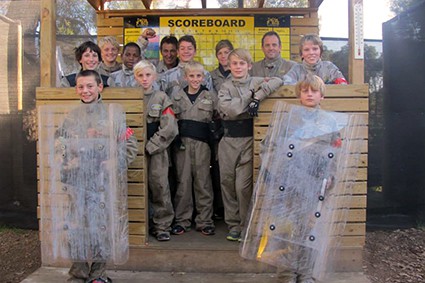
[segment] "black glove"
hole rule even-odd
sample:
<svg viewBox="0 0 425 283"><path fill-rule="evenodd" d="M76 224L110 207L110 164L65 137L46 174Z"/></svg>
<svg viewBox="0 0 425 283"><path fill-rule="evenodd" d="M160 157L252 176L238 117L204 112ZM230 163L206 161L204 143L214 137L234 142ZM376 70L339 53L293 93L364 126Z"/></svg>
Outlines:
<svg viewBox="0 0 425 283"><path fill-rule="evenodd" d="M260 102L260 101L256 99L252 99L249 105L248 106L248 112L250 116L254 117L254 116L258 117L258 110Z"/></svg>

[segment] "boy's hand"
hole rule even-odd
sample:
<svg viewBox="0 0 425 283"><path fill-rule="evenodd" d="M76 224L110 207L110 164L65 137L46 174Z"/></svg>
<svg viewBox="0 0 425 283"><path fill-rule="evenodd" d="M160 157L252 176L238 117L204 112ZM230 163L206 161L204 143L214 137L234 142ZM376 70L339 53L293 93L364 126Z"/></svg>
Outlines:
<svg viewBox="0 0 425 283"><path fill-rule="evenodd" d="M260 101L256 99L252 99L248 106L248 112L250 116L255 117L253 116L258 117L258 110L260 102Z"/></svg>
<svg viewBox="0 0 425 283"><path fill-rule="evenodd" d="M156 36L156 32L151 28L148 28L144 29L141 36L146 39L153 38Z"/></svg>

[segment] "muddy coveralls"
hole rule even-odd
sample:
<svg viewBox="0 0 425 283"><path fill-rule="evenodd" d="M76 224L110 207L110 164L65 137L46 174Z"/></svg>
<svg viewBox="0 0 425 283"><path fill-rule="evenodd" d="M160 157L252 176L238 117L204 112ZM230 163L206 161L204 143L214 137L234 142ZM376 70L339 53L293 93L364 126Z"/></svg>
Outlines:
<svg viewBox="0 0 425 283"><path fill-rule="evenodd" d="M323 61L319 60L316 64L312 65L308 64L304 61L293 66L291 70L283 77L284 85L295 85L299 81L304 80L307 74L310 73L319 76L323 80L325 84L348 84L342 73L335 64L329 61Z"/></svg>
<svg viewBox="0 0 425 283"><path fill-rule="evenodd" d="M56 138L60 140L61 137L72 135L72 129L76 128L75 123L80 128L84 128L82 123L85 122L88 129L93 127L97 131L102 132L104 123L108 118L105 111L98 112L99 108L95 108L97 111L86 111L90 109L81 109L77 108L69 113L62 126L56 133ZM74 261L68 273L71 277L66 282L82 283L98 278L107 278L106 271L106 264L104 256L102 252L103 249L108 250L108 247L94 246L94 252L99 253L99 260L94 260L90 265L88 262ZM94 212L91 210L100 207L98 202L102 197L103 191L97 191L101 185L96 182L100 180L92 180L86 180L84 190L96 190L91 193L92 198L87 199L84 203L75 203L72 205L83 205L87 206L87 215L83 221L87 225L91 225L102 221L96 217L103 214L103 212ZM127 129L126 143L127 147L127 164L129 164L136 158L138 150L137 140L132 131ZM93 158L93 156L99 158L99 166L103 160L107 157L101 154L95 155L89 151L86 155L81 154L79 162L84 162L84 158ZM61 181L67 184L73 184L74 181L67 176L75 176L78 174L67 174L66 169L61 169ZM58 152L62 152L63 157L72 155L70 149L62 145ZM92 104L102 104L102 98L100 94L98 100ZM62 167L67 168L66 159ZM85 172L80 172L78 176L84 176ZM70 190L70 196L73 190ZM91 217L96 219L92 221ZM80 223L80 218L77 223Z"/></svg>
<svg viewBox="0 0 425 283"><path fill-rule="evenodd" d="M169 70L164 62L164 60L160 60L156 66L156 70L158 74L163 73L167 71L172 69L171 67ZM175 66L176 68L179 62L179 59L177 58L176 64Z"/></svg>
<svg viewBox="0 0 425 283"><path fill-rule="evenodd" d="M255 77L276 77L281 78L287 73L288 73L292 66L296 65L296 62L290 60L286 60L280 57L272 60L265 59L261 60L254 63L250 72L251 75Z"/></svg>
<svg viewBox="0 0 425 283"><path fill-rule="evenodd" d="M198 231L207 226L214 227L212 219L213 211L213 194L210 171L210 164L211 152L209 144L210 136L210 130L209 125L212 120L217 101L216 95L209 92L202 85L198 92L198 96L192 105L187 93L188 87L181 90L172 97L174 111L178 120L180 140L174 144L174 160L176 165L177 189L174 200L175 210L175 224L179 225L188 230L191 226L191 221L193 213L193 207L192 189L195 200L196 214L195 220L196 228Z"/></svg>
<svg viewBox="0 0 425 283"><path fill-rule="evenodd" d="M168 173L170 162L168 148L178 133L177 122L172 107L172 102L164 92L154 91L144 93L145 116L147 129L146 134L146 143L145 147L148 166L148 179L150 198L153 211L153 221L152 234L157 235L164 232L169 233L174 216L168 179Z"/></svg>
<svg viewBox="0 0 425 283"><path fill-rule="evenodd" d="M111 73L108 82L113 81L115 87L137 87L138 85L137 81L135 80L134 73L132 69L129 69L123 65L122 64L122 68L118 71Z"/></svg>
<svg viewBox="0 0 425 283"><path fill-rule="evenodd" d="M215 69L211 72L211 76L214 88L217 94L221 87L221 86L226 80L230 75L230 70L226 71L224 69L220 64L219 67Z"/></svg>
<svg viewBox="0 0 425 283"><path fill-rule="evenodd" d="M228 226L229 232L236 232L240 233L243 229L252 193L252 187L253 167L252 163L253 157L253 119L247 112L248 106L253 97L252 90L255 94L255 98L261 101L281 86L282 82L279 78L271 78L267 83L264 78L256 77L251 77L248 75L246 79L237 80L232 78L223 83L218 95L218 110L221 117L224 129L224 135L219 144L218 153L220 168L221 187L225 213L225 221Z"/></svg>
<svg viewBox="0 0 425 283"><path fill-rule="evenodd" d="M160 74L158 81L161 90L168 94L167 95L171 97L173 94L177 94L178 91L188 85L186 80L184 80L184 70L183 70L185 63L179 62L178 66ZM204 73L204 79L201 83L210 91L214 91L212 80L209 72L205 70Z"/></svg>

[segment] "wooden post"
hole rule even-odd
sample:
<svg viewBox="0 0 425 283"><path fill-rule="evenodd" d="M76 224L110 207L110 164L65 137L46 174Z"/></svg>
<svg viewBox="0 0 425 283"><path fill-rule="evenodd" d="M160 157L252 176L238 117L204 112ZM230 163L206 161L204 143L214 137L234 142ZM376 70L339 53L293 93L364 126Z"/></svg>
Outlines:
<svg viewBox="0 0 425 283"><path fill-rule="evenodd" d="M348 0L349 2L348 6L349 14L349 65L349 84L360 84L364 83L364 50L363 27L363 0Z"/></svg>
<svg viewBox="0 0 425 283"><path fill-rule="evenodd" d="M40 40L40 86L45 87L54 87L56 83L56 0L41 0L41 17Z"/></svg>

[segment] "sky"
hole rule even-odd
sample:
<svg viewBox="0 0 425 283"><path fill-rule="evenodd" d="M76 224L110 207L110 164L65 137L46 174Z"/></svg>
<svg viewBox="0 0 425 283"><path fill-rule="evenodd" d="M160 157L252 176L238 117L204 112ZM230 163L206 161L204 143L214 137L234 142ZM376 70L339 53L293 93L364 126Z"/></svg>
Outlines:
<svg viewBox="0 0 425 283"><path fill-rule="evenodd" d="M348 0L324 0L319 9L319 13L320 37L337 37L348 38ZM389 0L363 0L363 14L364 36L365 39L382 39L382 23L385 22L394 17L394 15L389 8Z"/></svg>

